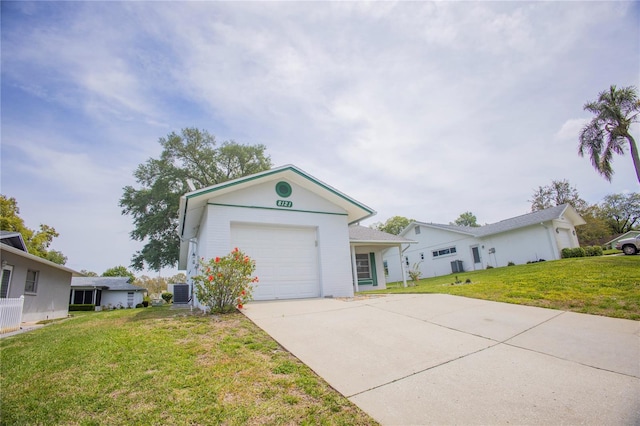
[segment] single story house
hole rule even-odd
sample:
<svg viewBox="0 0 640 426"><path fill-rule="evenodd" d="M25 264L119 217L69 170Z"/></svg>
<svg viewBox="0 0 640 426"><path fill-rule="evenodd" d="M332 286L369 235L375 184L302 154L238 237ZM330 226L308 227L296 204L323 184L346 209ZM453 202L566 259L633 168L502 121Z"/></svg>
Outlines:
<svg viewBox="0 0 640 426"><path fill-rule="evenodd" d="M237 247L256 261L256 273L260 281L255 285L253 296L255 300L266 300L323 297L352 297L359 286L384 286L384 278L380 248L399 246L401 240L383 241L379 235L370 235L359 238L359 231L352 231L349 227L375 214L374 210L292 165L287 165L187 193L180 198L179 223L180 250L179 269L185 270L189 281L198 271L198 259L224 256ZM194 305L201 307L196 299Z"/></svg>
<svg viewBox="0 0 640 426"><path fill-rule="evenodd" d="M506 266L511 262L518 264L543 260L552 260L561 259L561 249L579 247L574 227L587 223L570 204L561 205L478 227L471 227L420 222L412 222L399 235L419 242L405 251L402 259L402 263L398 262L398 252L394 250L387 250L382 258L388 263L388 282L400 281L407 270L419 269L424 277L440 276L464 271L484 269L488 267Z"/></svg>
<svg viewBox="0 0 640 426"><path fill-rule="evenodd" d="M19 298L24 295L21 322L34 322L51 319L63 318L68 316L68 296L72 277L81 275L80 273L64 266L49 261L29 253L22 237L19 232L0 231L0 256L2 271L0 290L0 298Z"/></svg>
<svg viewBox="0 0 640 426"><path fill-rule="evenodd" d="M74 277L71 282L71 289L68 301L69 304L95 304L97 311L103 307L118 308L132 308L143 301L144 294L147 290L129 283L130 277Z"/></svg>
<svg viewBox="0 0 640 426"><path fill-rule="evenodd" d="M640 230L632 230L625 233L624 233L605 243L604 246L609 249L614 248L617 242L623 239L630 238L634 238L640 235Z"/></svg>

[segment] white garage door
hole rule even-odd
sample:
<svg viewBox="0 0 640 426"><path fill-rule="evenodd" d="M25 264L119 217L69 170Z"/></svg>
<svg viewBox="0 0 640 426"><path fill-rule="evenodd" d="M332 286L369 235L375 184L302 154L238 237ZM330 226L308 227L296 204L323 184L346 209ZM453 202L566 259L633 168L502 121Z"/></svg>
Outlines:
<svg viewBox="0 0 640 426"><path fill-rule="evenodd" d="M565 248L571 248L572 246L571 240L570 230L560 228L558 234L558 241L560 249Z"/></svg>
<svg viewBox="0 0 640 426"><path fill-rule="evenodd" d="M231 224L231 236L232 248L237 247L256 261L256 274L260 281L255 285L253 296L255 300L289 299L296 298L320 297L320 290L316 236L316 229L279 226L270 226L247 224Z"/></svg>

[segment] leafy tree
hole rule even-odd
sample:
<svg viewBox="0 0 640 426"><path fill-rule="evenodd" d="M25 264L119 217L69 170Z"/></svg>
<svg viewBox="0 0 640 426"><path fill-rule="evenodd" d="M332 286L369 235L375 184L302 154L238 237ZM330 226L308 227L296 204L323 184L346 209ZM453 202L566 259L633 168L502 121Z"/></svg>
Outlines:
<svg viewBox="0 0 640 426"><path fill-rule="evenodd" d="M640 225L640 193L630 193L628 194L614 194L606 196L600 206L602 215L615 234L621 234L634 229L635 225Z"/></svg>
<svg viewBox="0 0 640 426"><path fill-rule="evenodd" d="M551 184L547 186L540 186L533 194L531 200L527 200L531 203L531 210L532 212L541 210L567 203L572 205L576 210L580 212L588 206L586 202L580 197L576 188L571 186L567 180L558 181L554 179Z"/></svg>
<svg viewBox="0 0 640 426"><path fill-rule="evenodd" d="M379 222L371 225L372 228L391 234L398 235L414 220L401 216L393 216L385 221L384 223Z"/></svg>
<svg viewBox="0 0 640 426"><path fill-rule="evenodd" d="M62 265L66 264L67 258L67 257L62 254L62 252L54 250L49 250L46 254L45 259L46 259L54 263Z"/></svg>
<svg viewBox="0 0 640 426"><path fill-rule="evenodd" d="M187 278L186 274L182 273L179 273L167 279L167 283L172 284L181 283L185 283L187 282Z"/></svg>
<svg viewBox="0 0 640 426"><path fill-rule="evenodd" d="M262 171L271 169L271 159L265 155L266 147L262 145L242 145L232 141L225 142L217 148L215 137L206 131L193 128L184 128L179 135L174 132L158 140L163 149L159 159L151 158L139 165L134 174L140 188L128 186L123 189L123 195L119 203L123 213L133 217L134 229L130 234L131 238L145 243L142 249L134 254L132 261L132 267L137 270L143 270L146 263L149 269L158 271L163 267L172 267L177 264L179 252L178 223L179 197L189 191L189 181L197 188L201 188Z"/></svg>
<svg viewBox="0 0 640 426"><path fill-rule="evenodd" d="M88 277L97 277L98 275L98 274L92 271L88 271L88 270L83 269L79 272L82 274Z"/></svg>
<svg viewBox="0 0 640 426"><path fill-rule="evenodd" d="M584 109L596 115L581 131L579 138L579 156L589 154L593 168L606 179L610 182L614 172L611 164L613 153L623 155L628 142L637 177L640 183L640 158L636 143L630 132L631 124L638 121L638 115L640 111L640 101L635 87L631 86L618 89L613 84L608 90L600 93L597 101L589 102L584 105Z"/></svg>
<svg viewBox="0 0 640 426"><path fill-rule="evenodd" d="M134 274L125 267L123 266L117 266L107 269L104 273L103 271L102 277L129 277L129 283L134 283L136 278Z"/></svg>
<svg viewBox="0 0 640 426"><path fill-rule="evenodd" d="M10 198L0 194L0 229L6 231L17 232L21 234L25 243L29 253L62 265L66 264L67 258L61 252L48 249L54 238L59 236L55 229L49 225L41 224L38 231L33 230L25 226L23 219L19 217L20 211L16 199L12 197Z"/></svg>
<svg viewBox="0 0 640 426"><path fill-rule="evenodd" d="M143 288L147 289L148 294L153 295L160 295L167 290L167 279L163 277L151 277L144 275L135 280L134 284Z"/></svg>
<svg viewBox="0 0 640 426"><path fill-rule="evenodd" d="M576 234L581 246L591 246L600 245L611 239L612 231L606 220L603 217L602 209L597 205L590 205L580 213L582 217L586 222L586 224L576 227Z"/></svg>
<svg viewBox="0 0 640 426"><path fill-rule="evenodd" d="M460 226L478 227L481 226L477 224L477 218L472 212L468 211L463 213L455 220L453 224Z"/></svg>

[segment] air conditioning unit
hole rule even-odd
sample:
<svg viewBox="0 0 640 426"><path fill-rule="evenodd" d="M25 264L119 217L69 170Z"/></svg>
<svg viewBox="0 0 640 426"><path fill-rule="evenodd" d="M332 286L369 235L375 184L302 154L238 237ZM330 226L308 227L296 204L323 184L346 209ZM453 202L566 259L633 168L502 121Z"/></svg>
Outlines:
<svg viewBox="0 0 640 426"><path fill-rule="evenodd" d="M173 303L176 304L181 304L179 303L185 304L189 303L191 298L190 293L190 284L174 284L173 287L174 294L173 295Z"/></svg>
<svg viewBox="0 0 640 426"><path fill-rule="evenodd" d="M455 273L464 272L463 265L463 261L459 260L454 260L456 261L452 261L451 264L452 273Z"/></svg>

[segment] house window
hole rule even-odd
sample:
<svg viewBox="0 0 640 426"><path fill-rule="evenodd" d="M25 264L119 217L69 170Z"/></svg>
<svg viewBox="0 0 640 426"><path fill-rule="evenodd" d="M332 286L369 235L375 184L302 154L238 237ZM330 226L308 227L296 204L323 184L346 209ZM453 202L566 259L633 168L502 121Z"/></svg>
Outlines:
<svg viewBox="0 0 640 426"><path fill-rule="evenodd" d="M356 254L356 260L357 274L358 280L367 279L371 279L371 273L369 259L369 254Z"/></svg>
<svg viewBox="0 0 640 426"><path fill-rule="evenodd" d="M0 298L7 298L9 293L9 289L11 280L12 268L11 266L7 266L2 269L2 273L0 289Z"/></svg>
<svg viewBox="0 0 640 426"><path fill-rule="evenodd" d="M92 304L93 302L93 290L75 290L74 292L74 296L73 303L76 304Z"/></svg>
<svg viewBox="0 0 640 426"><path fill-rule="evenodd" d="M28 270L25 285L25 293L30 293L34 294L37 293L38 281L39 272L38 271Z"/></svg>
<svg viewBox="0 0 640 426"><path fill-rule="evenodd" d="M433 258L448 255L457 253L456 252L456 248L455 246L453 247L445 248L432 251Z"/></svg>
<svg viewBox="0 0 640 426"><path fill-rule="evenodd" d="M421 231L420 226L415 226L415 234L418 235L422 232Z"/></svg>

